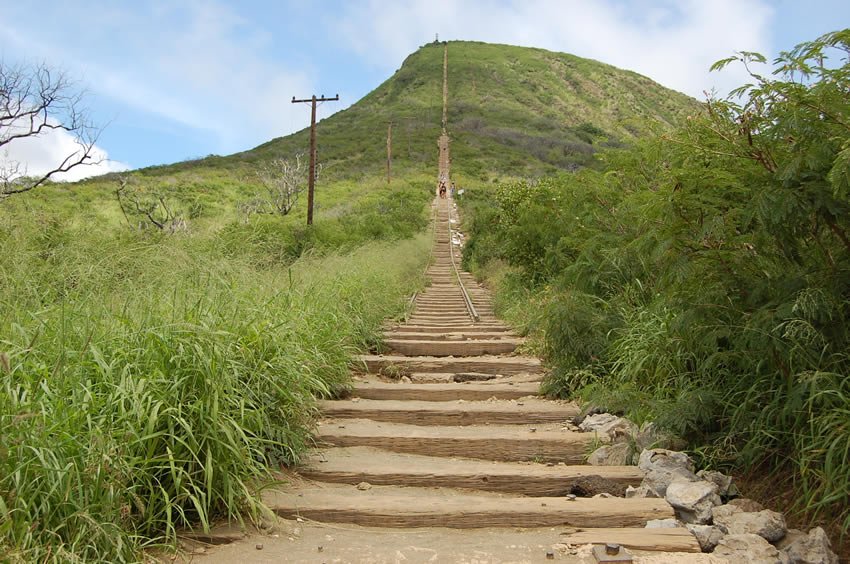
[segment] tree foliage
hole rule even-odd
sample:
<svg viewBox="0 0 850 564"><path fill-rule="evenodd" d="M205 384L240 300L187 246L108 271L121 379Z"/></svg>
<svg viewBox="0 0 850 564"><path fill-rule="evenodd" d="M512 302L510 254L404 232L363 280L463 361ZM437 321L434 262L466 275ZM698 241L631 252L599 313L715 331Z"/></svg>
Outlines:
<svg viewBox="0 0 850 564"><path fill-rule="evenodd" d="M793 468L802 501L813 513L834 511L850 527L850 511L845 504L850 487L850 354L850 97L850 30L843 30L800 45L775 59L772 74L758 72L763 56L743 52L714 65L744 64L752 79L725 99L711 98L679 128L641 143L633 149L603 153L604 172L585 171L531 184L503 185L490 200L472 197L472 233L467 260L475 266L497 259L512 265L547 304L543 328L553 372L547 387L560 395L577 394L640 418L650 417L692 440L715 463L749 466L766 462Z"/></svg>

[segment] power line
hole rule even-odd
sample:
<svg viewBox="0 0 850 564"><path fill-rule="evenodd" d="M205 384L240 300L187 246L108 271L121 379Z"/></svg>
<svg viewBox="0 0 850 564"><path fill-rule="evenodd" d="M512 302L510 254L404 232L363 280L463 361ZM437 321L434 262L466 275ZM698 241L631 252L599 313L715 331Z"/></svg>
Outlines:
<svg viewBox="0 0 850 564"><path fill-rule="evenodd" d="M311 118L310 141L310 157L308 183L308 199L307 224L311 225L313 221L314 194L315 184L316 160L316 112L317 102L336 101L340 100L338 94L332 98L326 98L323 94L319 99L315 94L309 99L303 99L297 100L293 95L292 103L311 103Z"/></svg>

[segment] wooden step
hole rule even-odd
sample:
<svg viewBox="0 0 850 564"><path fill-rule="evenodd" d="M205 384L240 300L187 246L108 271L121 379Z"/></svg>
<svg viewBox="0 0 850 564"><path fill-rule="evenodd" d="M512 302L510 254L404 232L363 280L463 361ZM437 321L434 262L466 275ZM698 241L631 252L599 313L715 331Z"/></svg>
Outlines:
<svg viewBox="0 0 850 564"><path fill-rule="evenodd" d="M471 319L469 314L467 313L461 315L453 314L420 314L415 312L408 317L408 323L441 324L450 328L456 324L466 323L470 323Z"/></svg>
<svg viewBox="0 0 850 564"><path fill-rule="evenodd" d="M534 382L539 385L542 379L542 375L538 374L519 374L507 376L503 376L488 374L464 372L452 373L423 373L411 372L408 376L412 383L425 384L449 384L471 382L505 383L510 382L518 383L521 382Z"/></svg>
<svg viewBox="0 0 850 564"><path fill-rule="evenodd" d="M457 325L450 328L429 326L424 326L412 324L394 325L387 329L388 332L427 333L437 333L452 334L472 332L481 333L510 334L512 329L502 324L474 324L468 323L463 325Z"/></svg>
<svg viewBox="0 0 850 564"><path fill-rule="evenodd" d="M695 537L685 527L663 528L654 528L648 529L639 527L637 528L579 528L561 532L559 542L576 546L587 544L600 544L613 543L618 544L628 549L649 551L697 553L701 552L699 544Z"/></svg>
<svg viewBox="0 0 850 564"><path fill-rule="evenodd" d="M381 400L408 400L431 401L445 401L462 399L470 401L485 400L492 398L505 399L516 399L521 397L539 395L539 383L479 383L475 382L443 384L417 384L370 382L371 383L356 383L351 395L362 399Z"/></svg>
<svg viewBox="0 0 850 564"><path fill-rule="evenodd" d="M352 484L364 482L374 485L384 485L455 488L490 491L532 496L563 496L571 492L574 485L593 476L603 489L606 483L610 485L607 493L622 495L626 487L639 485L645 474L635 466L548 465L537 463L498 462L394 453L369 447L343 447L314 451L298 471L301 476L317 481Z"/></svg>
<svg viewBox="0 0 850 564"><path fill-rule="evenodd" d="M407 332L400 329L398 330L385 332L384 335L385 342L395 340L413 340L436 341L462 341L485 340L521 339L509 333L485 332L454 332L450 329L442 333L429 333Z"/></svg>
<svg viewBox="0 0 850 564"><path fill-rule="evenodd" d="M465 304L453 305L420 305L417 304L414 310L418 313L427 314L459 314L457 313L465 314L467 311Z"/></svg>
<svg viewBox="0 0 850 564"><path fill-rule="evenodd" d="M367 526L396 527L441 527L460 528L565 526L578 527L642 527L648 520L674 518L674 512L666 500L654 498L581 498L571 501L564 497L526 497L436 489L376 486L362 492L354 486L337 486L325 483L322 488L302 487L284 491L267 490L262 496L265 503L280 516L287 518L301 517L323 522L349 523Z"/></svg>
<svg viewBox="0 0 850 564"><path fill-rule="evenodd" d="M479 401L449 401L441 402L410 400L399 401L391 400L323 400L319 402L319 407L327 417L367 419L386 422L414 422L418 425L453 425L543 423L548 422L563 422L579 413L578 407L574 404L561 403L533 398L525 398L521 401L513 400Z"/></svg>
<svg viewBox="0 0 850 564"><path fill-rule="evenodd" d="M398 370L410 372L475 372L507 375L521 373L542 373L541 362L537 358L529 357L511 357L489 356L467 357L437 357L429 356L409 357L398 355L361 355L359 359L371 373L378 373L388 370Z"/></svg>
<svg viewBox="0 0 850 564"><path fill-rule="evenodd" d="M583 464L589 450L596 440L594 433L581 433L564 430L554 424L512 425L427 426L352 419L326 419L317 428L316 439L319 443L335 446L368 446L398 452L436 456L477 458L498 461L536 461L571 464Z"/></svg>
<svg viewBox="0 0 850 564"><path fill-rule="evenodd" d="M466 356L511 354L523 340L506 338L495 340L455 341L443 340L401 340L393 339L385 340L384 344L395 354L416 356Z"/></svg>

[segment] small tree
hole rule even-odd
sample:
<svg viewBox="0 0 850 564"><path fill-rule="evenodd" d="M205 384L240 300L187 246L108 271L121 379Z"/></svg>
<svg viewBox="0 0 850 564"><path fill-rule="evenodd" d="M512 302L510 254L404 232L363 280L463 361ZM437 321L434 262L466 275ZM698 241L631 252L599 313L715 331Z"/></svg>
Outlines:
<svg viewBox="0 0 850 564"><path fill-rule="evenodd" d="M123 215L129 226L133 227L137 225L142 229L149 227L154 227L160 231L173 233L187 230L187 223L182 213L176 210L174 206L169 204L164 194L158 190L148 191L134 182L130 176L120 174L117 178L118 185L115 194Z"/></svg>
<svg viewBox="0 0 850 564"><path fill-rule="evenodd" d="M252 213L275 213L281 215L287 215L295 205L306 181L307 168L304 164L302 154L296 154L293 159L276 159L267 164L260 167L256 173L258 178L265 189L265 193L260 195L244 205L245 210L249 205Z"/></svg>
<svg viewBox="0 0 850 564"><path fill-rule="evenodd" d="M6 154L0 161L0 199L32 190L50 180L54 175L68 171L80 165L99 163L92 156L100 130L93 125L83 104L84 93L78 89L64 73L55 71L44 64L33 67L19 66L9 66L0 60L0 149ZM13 144L22 140L46 135L54 131L64 131L71 134L77 146L75 150L56 163L46 172L28 176L26 164L8 159L8 151Z"/></svg>

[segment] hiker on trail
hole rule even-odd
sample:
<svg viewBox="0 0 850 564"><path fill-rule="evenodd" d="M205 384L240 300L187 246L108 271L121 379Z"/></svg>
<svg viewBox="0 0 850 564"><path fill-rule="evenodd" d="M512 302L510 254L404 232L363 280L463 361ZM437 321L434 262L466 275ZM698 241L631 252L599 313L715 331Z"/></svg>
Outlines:
<svg viewBox="0 0 850 564"><path fill-rule="evenodd" d="M451 187L450 194L452 198L454 198L456 194L456 187L455 182L452 182Z"/></svg>
<svg viewBox="0 0 850 564"><path fill-rule="evenodd" d="M446 197L446 186L444 182L440 183L439 191L439 195L441 199L445 199Z"/></svg>

